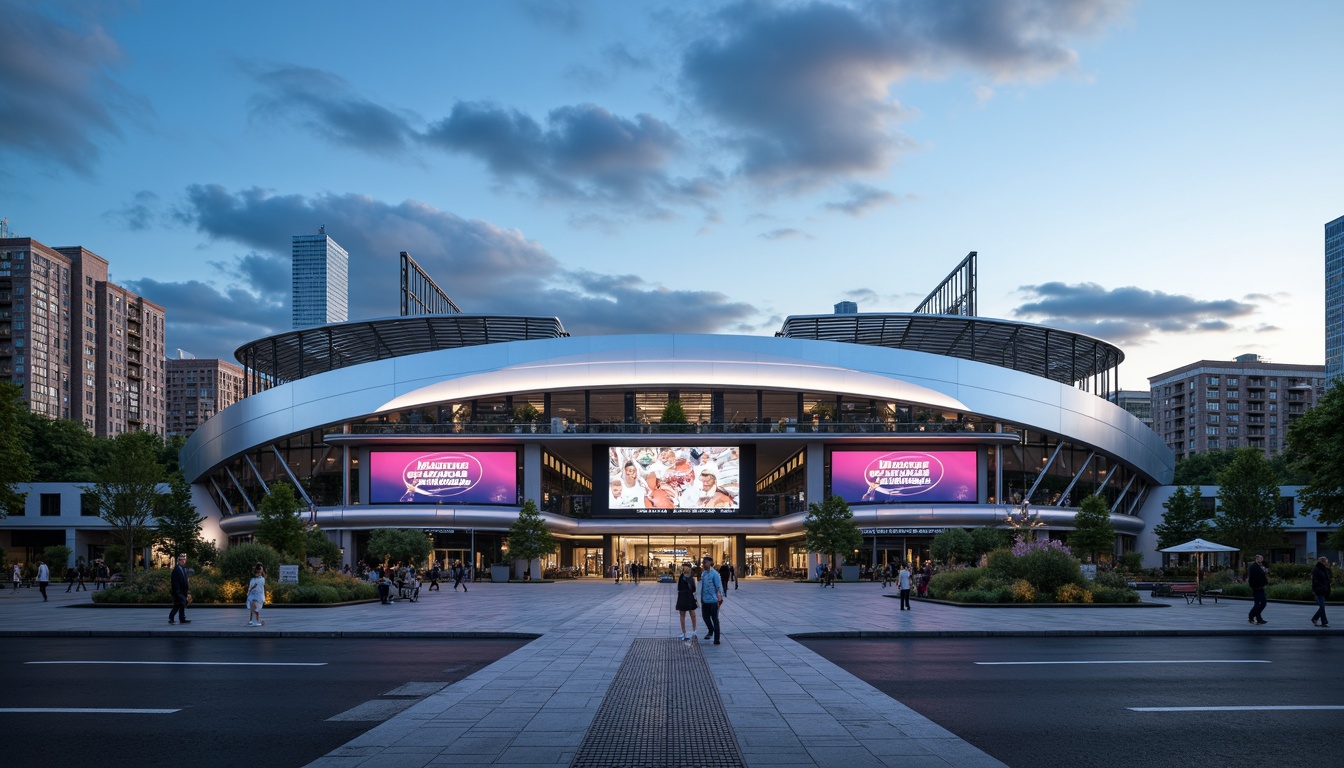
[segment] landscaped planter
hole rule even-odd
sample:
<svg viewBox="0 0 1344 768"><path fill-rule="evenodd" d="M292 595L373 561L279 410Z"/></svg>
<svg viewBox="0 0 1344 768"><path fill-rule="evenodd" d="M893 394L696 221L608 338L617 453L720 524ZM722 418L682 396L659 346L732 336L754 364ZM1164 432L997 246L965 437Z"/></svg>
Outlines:
<svg viewBox="0 0 1344 768"><path fill-rule="evenodd" d="M490 570L491 580L496 583L504 583L509 581L511 569L510 565L491 565Z"/></svg>

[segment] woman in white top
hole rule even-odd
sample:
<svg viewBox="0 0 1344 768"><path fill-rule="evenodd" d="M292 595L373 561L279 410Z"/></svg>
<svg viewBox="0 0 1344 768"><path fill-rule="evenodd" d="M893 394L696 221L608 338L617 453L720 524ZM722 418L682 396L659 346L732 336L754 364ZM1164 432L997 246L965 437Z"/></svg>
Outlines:
<svg viewBox="0 0 1344 768"><path fill-rule="evenodd" d="M249 611L249 619L248 626L261 626L265 624L261 617L261 610L265 600L265 573L263 564L259 562L254 565L254 574L248 585L247 600Z"/></svg>

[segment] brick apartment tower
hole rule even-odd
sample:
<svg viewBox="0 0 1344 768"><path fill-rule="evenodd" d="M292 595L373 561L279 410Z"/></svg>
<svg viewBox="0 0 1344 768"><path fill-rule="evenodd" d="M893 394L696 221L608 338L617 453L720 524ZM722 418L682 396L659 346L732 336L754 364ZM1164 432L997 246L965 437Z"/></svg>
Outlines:
<svg viewBox="0 0 1344 768"><path fill-rule="evenodd" d="M243 371L239 366L217 359L169 359L167 363L167 411L166 434L171 437L179 435L188 436L207 419L243 398Z"/></svg>
<svg viewBox="0 0 1344 768"><path fill-rule="evenodd" d="M165 425L165 309L108 280L108 261L81 247L51 248L31 238L0 238L0 378L20 385L30 410L48 417L73 419L100 437L141 430L163 435Z"/></svg>

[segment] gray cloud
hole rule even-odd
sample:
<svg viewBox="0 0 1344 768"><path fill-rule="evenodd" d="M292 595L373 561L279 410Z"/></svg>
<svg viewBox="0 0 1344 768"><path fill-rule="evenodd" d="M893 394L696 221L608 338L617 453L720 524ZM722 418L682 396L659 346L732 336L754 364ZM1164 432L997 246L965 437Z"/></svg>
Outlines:
<svg viewBox="0 0 1344 768"><path fill-rule="evenodd" d="M893 193L863 184L850 184L845 186L848 198L837 202L826 203L824 207L828 210L838 211L856 217L862 216L870 210L874 208L899 202L899 198Z"/></svg>
<svg viewBox="0 0 1344 768"><path fill-rule="evenodd" d="M121 64L122 50L99 26L74 29L31 9L41 6L0 1L0 106L5 119L0 122L0 149L8 149L88 175L102 152L98 143L102 138L121 136L117 118L129 114L133 108L144 113L150 110L149 105L136 99L110 76L113 69Z"/></svg>
<svg viewBox="0 0 1344 768"><path fill-rule="evenodd" d="M320 225L350 253L351 318L389 316L397 313L398 253L409 251L466 312L557 315L573 333L626 333L665 327L648 314L676 317L678 330L715 331L753 315L755 309L712 290L671 290L630 275L616 276L564 269L543 247L518 232L477 220L468 220L412 200L393 205L360 195L281 195L255 188L234 193L216 184L190 187L177 217L212 239L236 243L254 250L246 255L215 266L226 289L202 282L164 283L146 279L134 282L139 293L168 307L170 345L229 358L233 349L250 339L289 329L290 245L293 234L314 231Z"/></svg>
<svg viewBox="0 0 1344 768"><path fill-rule="evenodd" d="M941 75L961 66L1002 79L1040 79L1074 68L1078 56L1069 46L1070 38L1099 31L1128 5L1116 0L1074 0L1065 4L1044 0L954 0L933 3L916 0L870 0L846 6L819 1L782 5L750 1L724 8L713 21L713 31L687 47L681 66L682 80L692 99L730 133L726 143L741 156L739 171L755 181L808 189L825 183L832 177L882 172L911 141L895 127L905 113L890 91L899 82L914 75Z"/></svg>
<svg viewBox="0 0 1344 768"><path fill-rule="evenodd" d="M251 68L251 74L263 91L251 98L251 115L256 120L290 120L336 145L382 155L399 155L410 149L417 135L414 125L417 120L412 113L379 105L359 95L345 79L326 71L296 66L282 66L262 70Z"/></svg>
<svg viewBox="0 0 1344 768"><path fill-rule="evenodd" d="M1029 300L1014 310L1013 315L1048 325L1079 331L1118 343L1141 341L1157 333L1198 333L1227 331L1233 328L1230 320L1249 317L1257 310L1256 305L1231 299L1207 300L1129 286L1109 290L1093 283L1069 285L1057 281L1039 285L1022 286L1019 290L1027 294Z"/></svg>
<svg viewBox="0 0 1344 768"><path fill-rule="evenodd" d="M795 228L778 228L758 235L762 239L774 241L775 240L791 239L800 237L808 239L812 239L812 237L804 232Z"/></svg>
<svg viewBox="0 0 1344 768"><path fill-rule="evenodd" d="M142 231L150 228L156 224L163 214L159 197L155 192L143 190L134 195L133 200L120 208L104 213L104 218L119 223L132 231Z"/></svg>
<svg viewBox="0 0 1344 768"><path fill-rule="evenodd" d="M523 0L519 6L525 16L540 26L547 27L568 34L573 34L579 31L583 26L585 19L582 7L573 0Z"/></svg>

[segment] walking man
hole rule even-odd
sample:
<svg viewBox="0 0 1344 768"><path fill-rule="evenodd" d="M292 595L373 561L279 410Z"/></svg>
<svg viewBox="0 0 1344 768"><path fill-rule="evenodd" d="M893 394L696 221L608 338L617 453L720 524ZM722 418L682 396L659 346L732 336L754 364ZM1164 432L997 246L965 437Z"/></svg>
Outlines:
<svg viewBox="0 0 1344 768"><path fill-rule="evenodd" d="M49 569L43 560L39 559L38 562L37 579L39 588L43 601L48 601L47 592L47 588L50 577Z"/></svg>
<svg viewBox="0 0 1344 768"><path fill-rule="evenodd" d="M910 605L910 596L912 585L912 573L908 563L902 562L897 576L900 599L900 610L911 610Z"/></svg>
<svg viewBox="0 0 1344 768"><path fill-rule="evenodd" d="M1311 574L1311 580L1312 590L1318 605L1318 609L1311 619L1313 625L1323 627L1329 627L1325 609L1325 602L1330 597L1332 576L1328 558L1323 556L1318 558L1318 561Z"/></svg>
<svg viewBox="0 0 1344 768"><path fill-rule="evenodd" d="M1253 595L1253 605L1248 615L1249 624L1258 625L1268 624L1261 615L1267 604L1266 589L1268 582L1268 569L1263 560L1263 555L1257 554L1252 563L1248 566L1247 579Z"/></svg>
<svg viewBox="0 0 1344 768"><path fill-rule="evenodd" d="M189 575L186 567L187 555L183 553L178 555L177 564L172 572L171 581L172 606L169 617L169 624L176 624L175 618L179 618L182 624L191 623L185 616L185 611L189 598Z"/></svg>
<svg viewBox="0 0 1344 768"><path fill-rule="evenodd" d="M465 574L465 568L460 560L455 563L453 568L454 588L455 592L460 585L463 592L466 593L467 589L463 581Z"/></svg>
<svg viewBox="0 0 1344 768"><path fill-rule="evenodd" d="M725 597L722 581L720 576L713 566L713 558L707 555L703 557L700 590L700 598L702 606L702 615L708 631L705 640L713 639L713 644L719 645L721 635L719 617L720 604Z"/></svg>

